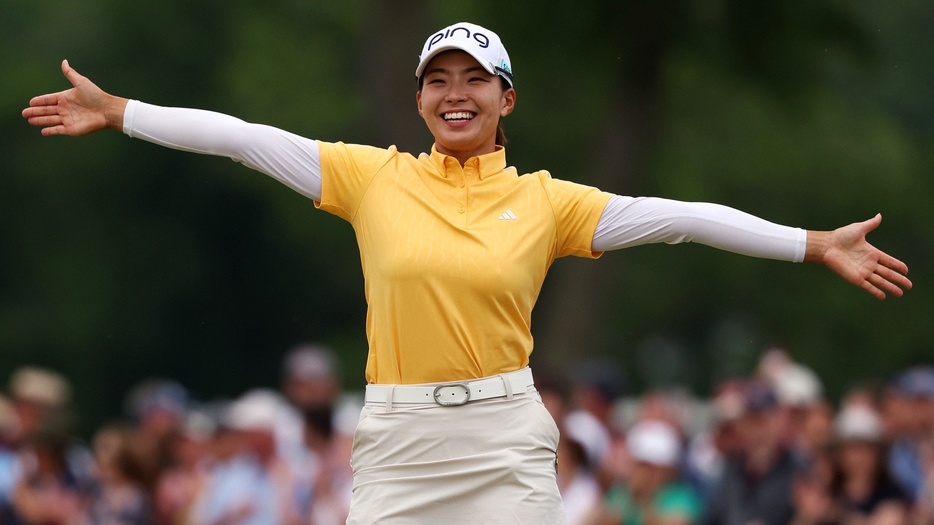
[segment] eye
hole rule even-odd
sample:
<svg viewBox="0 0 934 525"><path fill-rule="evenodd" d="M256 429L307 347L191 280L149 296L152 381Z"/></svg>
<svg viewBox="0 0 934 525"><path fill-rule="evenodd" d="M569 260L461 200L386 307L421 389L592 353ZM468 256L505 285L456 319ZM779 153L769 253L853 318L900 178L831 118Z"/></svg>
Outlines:
<svg viewBox="0 0 934 525"><path fill-rule="evenodd" d="M471 77L469 80L469 82L489 82L489 80L487 78L483 77Z"/></svg>

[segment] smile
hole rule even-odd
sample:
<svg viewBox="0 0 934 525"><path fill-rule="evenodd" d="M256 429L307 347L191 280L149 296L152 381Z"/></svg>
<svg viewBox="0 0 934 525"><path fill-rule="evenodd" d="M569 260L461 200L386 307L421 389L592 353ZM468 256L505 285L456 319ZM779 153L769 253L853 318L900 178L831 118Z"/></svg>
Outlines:
<svg viewBox="0 0 934 525"><path fill-rule="evenodd" d="M467 121L472 120L477 115L473 112L461 111L456 112L452 112L444 113L442 116L445 121Z"/></svg>

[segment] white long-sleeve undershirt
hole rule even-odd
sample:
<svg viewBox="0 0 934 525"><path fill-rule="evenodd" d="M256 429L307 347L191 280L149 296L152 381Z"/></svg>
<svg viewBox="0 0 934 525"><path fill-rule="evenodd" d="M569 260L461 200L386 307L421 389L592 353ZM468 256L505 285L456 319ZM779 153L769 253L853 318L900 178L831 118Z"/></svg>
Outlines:
<svg viewBox="0 0 934 525"><path fill-rule="evenodd" d="M610 199L597 224L592 244L593 251L607 251L645 244L696 242L736 253L757 257L799 262L804 258L807 236L804 230L776 224L726 206L708 203L686 202L660 198L615 196ZM155 106L137 101L129 101L124 118L124 131L127 135L178 150L228 157L274 178L301 194L320 202L322 185L321 166L317 142L270 126L248 123L232 116L201 110Z"/></svg>

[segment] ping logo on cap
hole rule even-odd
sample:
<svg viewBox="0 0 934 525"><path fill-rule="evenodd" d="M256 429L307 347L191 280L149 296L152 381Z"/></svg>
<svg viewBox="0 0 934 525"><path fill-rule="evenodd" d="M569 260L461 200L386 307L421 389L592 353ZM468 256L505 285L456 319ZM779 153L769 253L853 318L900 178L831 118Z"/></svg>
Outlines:
<svg viewBox="0 0 934 525"><path fill-rule="evenodd" d="M430 52L434 45L448 38L456 36L459 31L464 31L464 36L468 39L473 39L482 48L488 48L490 44L490 38L486 35L477 31L471 32L467 27L454 27L452 28L448 28L444 31L438 33L429 40L426 50Z"/></svg>
<svg viewBox="0 0 934 525"><path fill-rule="evenodd" d="M477 60L485 70L492 74L501 76L509 82L510 86L514 83L510 59L498 35L494 32L477 25L465 22L461 22L447 27L432 35L426 40L419 58L419 64L416 70L416 77L420 78L428 62L436 55L447 50L461 50L467 52Z"/></svg>

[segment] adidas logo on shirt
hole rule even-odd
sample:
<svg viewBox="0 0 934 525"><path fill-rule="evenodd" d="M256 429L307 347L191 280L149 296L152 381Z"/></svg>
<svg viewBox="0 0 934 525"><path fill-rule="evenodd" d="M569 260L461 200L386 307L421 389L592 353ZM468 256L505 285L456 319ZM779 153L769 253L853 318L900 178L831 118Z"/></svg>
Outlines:
<svg viewBox="0 0 934 525"><path fill-rule="evenodd" d="M500 220L516 220L519 218L518 217L511 209L507 209L507 210L497 218Z"/></svg>

